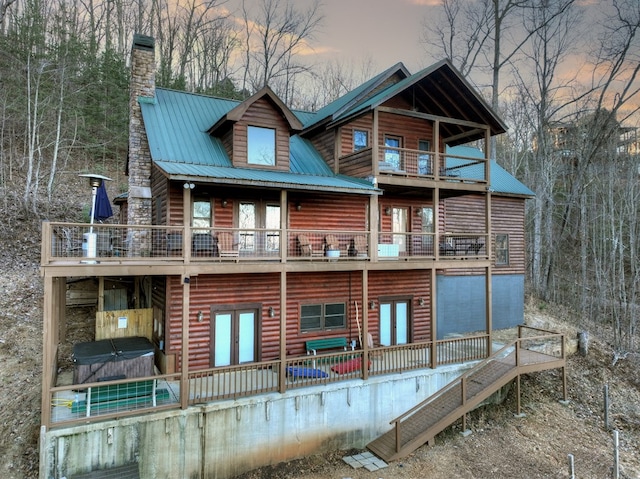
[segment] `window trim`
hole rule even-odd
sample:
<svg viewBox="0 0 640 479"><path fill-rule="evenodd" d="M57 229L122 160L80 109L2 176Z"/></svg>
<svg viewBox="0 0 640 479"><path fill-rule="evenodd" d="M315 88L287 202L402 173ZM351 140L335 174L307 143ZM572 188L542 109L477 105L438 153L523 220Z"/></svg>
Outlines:
<svg viewBox="0 0 640 479"><path fill-rule="evenodd" d="M247 150L247 164L253 166L272 167L276 166L277 162L277 130L274 128L256 125L247 125L247 142L246 146ZM273 133L273 152L272 150L273 157L272 162L268 163L257 161L252 161L251 150L251 131L252 129L265 131L269 131Z"/></svg>
<svg viewBox="0 0 640 479"><path fill-rule="evenodd" d="M193 228L194 232L209 233L212 227L213 223L213 211L214 207L212 203L211 198L202 196L197 196L192 200L191 211L191 216L190 220L192 229ZM208 217L202 216L196 216L196 203L209 203L209 213ZM200 220L204 223L209 223L205 225L195 225L196 220Z"/></svg>
<svg viewBox="0 0 640 479"><path fill-rule="evenodd" d="M352 143L353 151L355 152L363 150L369 148L370 140L369 142L370 135L369 130L361 128L352 128ZM357 131L359 133L363 133L366 141L364 146L360 146L356 145L356 135Z"/></svg>
<svg viewBox="0 0 640 479"><path fill-rule="evenodd" d="M299 331L303 334L319 332L346 330L347 328L347 306L346 302L333 302L331 303L320 303L300 304L299 317ZM319 328L305 329L303 327L303 308L308 307L316 307L321 306L320 321ZM338 306L342 306L343 311L342 314L342 325L328 328L326 325L327 307L332 306Z"/></svg>

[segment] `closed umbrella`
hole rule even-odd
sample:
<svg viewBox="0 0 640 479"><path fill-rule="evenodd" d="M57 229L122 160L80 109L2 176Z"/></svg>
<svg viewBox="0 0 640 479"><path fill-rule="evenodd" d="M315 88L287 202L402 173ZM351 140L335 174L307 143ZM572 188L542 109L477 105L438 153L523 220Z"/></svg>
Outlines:
<svg viewBox="0 0 640 479"><path fill-rule="evenodd" d="M93 215L93 219L98 221L102 221L107 219L113 216L113 211L109 200L104 182L102 182L98 188L96 194L94 210Z"/></svg>

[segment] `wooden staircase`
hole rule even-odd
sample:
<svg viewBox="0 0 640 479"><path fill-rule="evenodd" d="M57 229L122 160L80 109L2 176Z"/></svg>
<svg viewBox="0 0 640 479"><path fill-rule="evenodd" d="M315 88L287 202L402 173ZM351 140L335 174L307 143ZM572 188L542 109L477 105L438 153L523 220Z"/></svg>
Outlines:
<svg viewBox="0 0 640 479"><path fill-rule="evenodd" d="M520 337L477 365L473 368L410 410L390 422L394 427L367 445L369 450L387 462L399 459L406 456L425 443L431 443L437 434L452 424L459 418L465 419L467 414L508 383L517 378L518 414L520 410L520 375L533 372L562 367L563 375L563 394L566 401L566 381L564 339L563 335L521 326L519 336L526 330L546 333L532 337ZM545 349L540 347L541 343L559 341L559 350L552 354L542 353L528 348Z"/></svg>

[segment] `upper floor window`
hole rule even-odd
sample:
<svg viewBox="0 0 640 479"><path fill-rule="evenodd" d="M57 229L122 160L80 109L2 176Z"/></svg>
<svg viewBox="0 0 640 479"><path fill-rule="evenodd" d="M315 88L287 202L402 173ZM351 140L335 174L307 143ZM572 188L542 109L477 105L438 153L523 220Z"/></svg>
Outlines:
<svg viewBox="0 0 640 479"><path fill-rule="evenodd" d="M267 166L275 166L276 161L275 130L268 128L249 126L247 128L247 160L249 164Z"/></svg>
<svg viewBox="0 0 640 479"><path fill-rule="evenodd" d="M404 166L402 161L400 148L402 147L402 138L395 136L385 135L384 139L384 143L386 147L384 155L384 164L379 165L381 169L399 170L403 170Z"/></svg>
<svg viewBox="0 0 640 479"><path fill-rule="evenodd" d="M420 153L418 157L418 173L421 175L428 175L432 174L431 161L431 155L424 153ZM421 152L426 152L430 151L430 140L419 140L418 145L418 150Z"/></svg>
<svg viewBox="0 0 640 479"><path fill-rule="evenodd" d="M353 150L356 151L367 148L369 146L368 137L368 131L364 130L360 130L354 129L353 132Z"/></svg>
<svg viewBox="0 0 640 479"><path fill-rule="evenodd" d="M495 265L509 265L509 235L505 234L496 234L495 239Z"/></svg>
<svg viewBox="0 0 640 479"><path fill-rule="evenodd" d="M196 227L205 228L211 228L211 203L209 199L197 199L193 202L192 219L192 226ZM203 230L204 232L208 232L208 230Z"/></svg>

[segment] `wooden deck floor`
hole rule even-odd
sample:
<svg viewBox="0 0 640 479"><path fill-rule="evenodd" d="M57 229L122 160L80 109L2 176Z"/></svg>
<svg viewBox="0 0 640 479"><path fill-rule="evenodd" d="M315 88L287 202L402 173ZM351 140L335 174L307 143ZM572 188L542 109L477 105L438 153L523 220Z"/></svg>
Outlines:
<svg viewBox="0 0 640 479"><path fill-rule="evenodd" d="M367 448L387 462L404 457L423 444L433 441L434 436L469 412L502 387L522 374L554 368L565 367L565 359L533 351L520 349L517 360L515 350L505 355L491 357L446 386L419 405L393 421L394 427L367 445Z"/></svg>

